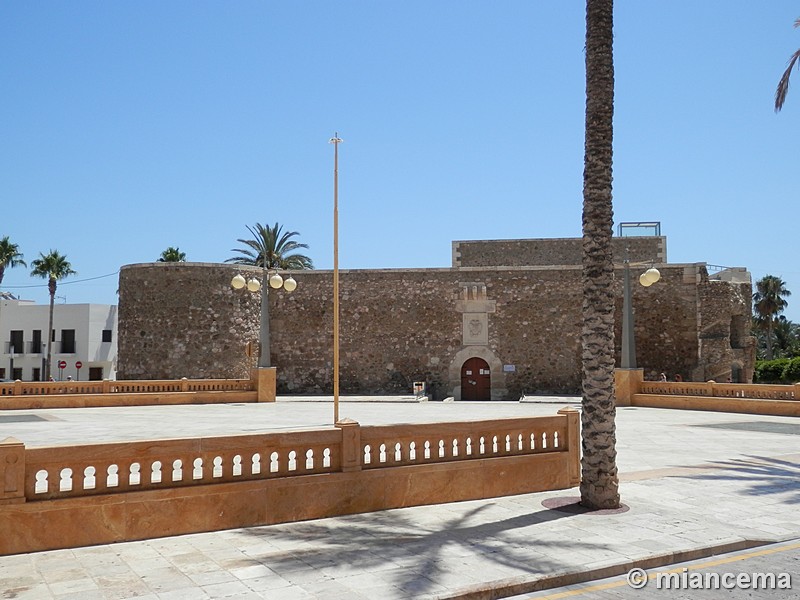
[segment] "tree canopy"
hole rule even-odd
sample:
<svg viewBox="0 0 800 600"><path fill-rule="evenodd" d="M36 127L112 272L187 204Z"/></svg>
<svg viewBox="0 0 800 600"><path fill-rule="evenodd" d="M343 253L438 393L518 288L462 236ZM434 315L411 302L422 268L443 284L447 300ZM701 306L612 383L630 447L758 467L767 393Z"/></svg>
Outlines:
<svg viewBox="0 0 800 600"><path fill-rule="evenodd" d="M172 247L170 246L162 252L157 262L186 262L186 254L180 251L178 247Z"/></svg>
<svg viewBox="0 0 800 600"><path fill-rule="evenodd" d="M9 236L5 236L0 241L0 284L2 282L6 268L13 268L19 266L28 266L23 259L23 255L19 250L18 245L11 242Z"/></svg>
<svg viewBox="0 0 800 600"><path fill-rule="evenodd" d="M773 357L773 344L774 332L779 316L784 310L788 304L786 298L792 294L786 287L786 283L779 277L771 275L767 275L756 282L756 291L753 296L754 323L757 329L763 331L766 337L766 358L770 361Z"/></svg>
<svg viewBox="0 0 800 600"><path fill-rule="evenodd" d="M277 223L271 227L256 223L253 227L247 226L248 231L254 236L250 239L237 239L244 247L230 250L240 255L229 258L224 262L274 269L300 270L313 269L312 259L305 255L297 253L298 250L308 248L308 244L300 243L292 239L300 234L295 231L284 232L282 226Z"/></svg>

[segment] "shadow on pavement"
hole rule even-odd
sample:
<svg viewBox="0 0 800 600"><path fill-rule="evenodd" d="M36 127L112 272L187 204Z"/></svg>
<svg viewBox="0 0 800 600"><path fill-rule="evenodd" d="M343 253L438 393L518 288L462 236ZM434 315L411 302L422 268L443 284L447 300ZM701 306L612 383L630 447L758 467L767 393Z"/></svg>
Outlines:
<svg viewBox="0 0 800 600"><path fill-rule="evenodd" d="M264 564L280 573L290 573L299 560L314 567L335 569L340 574L352 568L354 572L374 572L394 580L387 582L411 595L434 593L437 578L453 570L452 563L462 557L479 557L482 562L496 565L502 572L497 579L515 575L552 573L569 565L547 555L566 550L592 550L602 546L568 539L550 540L535 539L528 527L578 515L582 512L546 509L517 516L487 521L488 515L481 515L491 506L483 505L453 517L435 522L426 518L412 520L402 513L404 509L356 515L329 520L247 529L249 535L292 541L294 548L288 553L277 552L254 558L254 563ZM313 547L298 550L297 543L313 540ZM536 558L532 559L531 547L535 547ZM474 582L464 581L465 586ZM476 563L475 570L482 568Z"/></svg>
<svg viewBox="0 0 800 600"><path fill-rule="evenodd" d="M792 504L800 504L800 462L775 458L748 455L746 459L737 459L726 461L715 461L708 464L715 471L701 474L682 476L691 479L710 481L731 481L746 482L748 486L744 492L750 495L757 496L785 493L789 494L788 502Z"/></svg>

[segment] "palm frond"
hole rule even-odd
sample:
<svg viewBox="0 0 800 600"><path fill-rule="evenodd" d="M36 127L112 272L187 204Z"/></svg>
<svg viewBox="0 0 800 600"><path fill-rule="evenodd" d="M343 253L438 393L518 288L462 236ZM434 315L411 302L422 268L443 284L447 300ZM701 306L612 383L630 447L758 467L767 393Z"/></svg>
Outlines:
<svg viewBox="0 0 800 600"><path fill-rule="evenodd" d="M253 237L252 239L240 239L236 240L245 247L232 249L231 251L240 255L225 260L224 262L263 267L269 269L313 269L313 264L310 258L301 254L296 254L297 249L308 248L307 244L300 243L292 239L300 233L293 231L283 232L282 226L276 222L274 226L265 226L259 223L246 227Z"/></svg>
<svg viewBox="0 0 800 600"><path fill-rule="evenodd" d="M775 112L779 112L782 108L788 93L790 76L793 69L800 59L800 48L790 58L788 65L781 78L777 87L775 95Z"/></svg>

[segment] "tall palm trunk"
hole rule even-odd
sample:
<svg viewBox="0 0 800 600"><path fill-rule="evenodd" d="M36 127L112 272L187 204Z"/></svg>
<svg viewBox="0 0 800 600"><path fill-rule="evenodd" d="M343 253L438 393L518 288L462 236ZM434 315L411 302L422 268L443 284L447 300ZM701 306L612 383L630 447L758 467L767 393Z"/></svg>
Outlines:
<svg viewBox="0 0 800 600"><path fill-rule="evenodd" d="M614 378L614 328L613 263L611 245L613 222L612 195L612 159L614 87L613 44L613 0L587 0L586 32L586 105L583 228L583 267L582 388L582 433L583 445L581 495L582 504L593 509L619 507L618 478L616 460Z"/></svg>
<svg viewBox="0 0 800 600"><path fill-rule="evenodd" d="M52 353L53 335L54 307L54 302L57 285L56 279L51 277L49 280L48 285L50 297L49 316L49 322L47 336L47 350L45 368L45 381L49 381L51 374Z"/></svg>
<svg viewBox="0 0 800 600"><path fill-rule="evenodd" d="M766 352L766 360L773 360L773 346L772 342L773 338L774 322L774 317L770 316L767 320Z"/></svg>

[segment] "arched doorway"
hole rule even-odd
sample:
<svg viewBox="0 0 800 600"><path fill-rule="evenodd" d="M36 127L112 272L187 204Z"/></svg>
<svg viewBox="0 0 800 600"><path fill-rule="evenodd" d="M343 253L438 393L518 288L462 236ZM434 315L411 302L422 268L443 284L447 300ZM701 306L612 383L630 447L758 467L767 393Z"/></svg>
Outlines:
<svg viewBox="0 0 800 600"><path fill-rule="evenodd" d="M466 360L462 366L461 373L461 399L475 401L487 401L491 400L491 378L489 364L481 358L473 357Z"/></svg>

